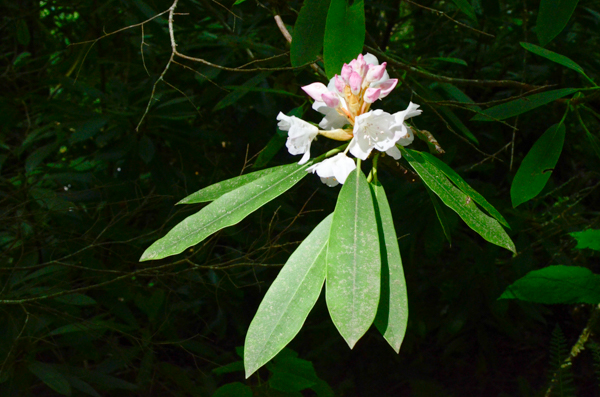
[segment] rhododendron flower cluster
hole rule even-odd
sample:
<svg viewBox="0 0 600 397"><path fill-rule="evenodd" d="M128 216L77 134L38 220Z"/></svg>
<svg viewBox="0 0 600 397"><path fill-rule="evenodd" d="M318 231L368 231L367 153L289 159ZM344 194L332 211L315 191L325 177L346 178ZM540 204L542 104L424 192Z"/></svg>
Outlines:
<svg viewBox="0 0 600 397"><path fill-rule="evenodd" d="M345 181L350 172L356 168L355 160L347 156L347 152L362 160L366 160L374 149L399 159L401 155L396 145L408 146L415 138L410 128L404 123L407 119L421 114L420 106L411 102L406 110L391 114L379 109L375 110L370 109L372 103L389 95L398 83L398 79L391 79L386 69L387 63L380 64L373 54L360 55L348 64L344 64L340 74L333 77L327 86L322 83L314 83L301 88L314 100L313 109L325 115L318 127L293 116L287 116L281 113L277 116L279 129L289 132L286 145L290 154L304 154L299 164L303 164L309 160L311 143L318 134L329 138L342 141L350 141L346 151L309 167L306 171L316 173L327 186L334 186Z"/></svg>

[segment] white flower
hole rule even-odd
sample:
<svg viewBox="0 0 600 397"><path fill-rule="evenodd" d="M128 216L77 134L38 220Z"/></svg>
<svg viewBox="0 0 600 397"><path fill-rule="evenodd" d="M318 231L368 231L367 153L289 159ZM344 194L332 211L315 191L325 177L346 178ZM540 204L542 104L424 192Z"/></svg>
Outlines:
<svg viewBox="0 0 600 397"><path fill-rule="evenodd" d="M340 153L335 156L313 165L305 170L308 172L317 173L323 183L331 187L338 185L339 183L343 184L349 175L356 167L355 161L347 156L343 153Z"/></svg>
<svg viewBox="0 0 600 397"><path fill-rule="evenodd" d="M354 137L349 145L349 152L355 156L365 161L374 148L382 152L385 152L396 159L400 158L400 152L395 146L396 142L401 138L403 124L397 125L395 116L378 109L361 115L356 118L354 129Z"/></svg>
<svg viewBox="0 0 600 397"><path fill-rule="evenodd" d="M395 119L394 128L400 128L401 133L397 143L403 146L407 146L413 142L414 136L410 128L403 122L407 119L421 114L423 110L419 110L419 105L410 102L406 110L398 112L393 115Z"/></svg>
<svg viewBox="0 0 600 397"><path fill-rule="evenodd" d="M317 127L305 121L294 116L287 116L280 112L276 119L281 121L278 124L279 129L283 131L288 131L288 138L286 142L286 146L290 154L295 155L300 154L304 154L304 155L298 164L304 164L310 159L310 148L312 141L317 135L319 131Z"/></svg>
<svg viewBox="0 0 600 397"><path fill-rule="evenodd" d="M319 127L324 130L330 130L340 128L349 123L348 119L342 115L335 109L327 106L324 102L320 101L315 101L312 106L313 109L321 113L325 116L319 124Z"/></svg>

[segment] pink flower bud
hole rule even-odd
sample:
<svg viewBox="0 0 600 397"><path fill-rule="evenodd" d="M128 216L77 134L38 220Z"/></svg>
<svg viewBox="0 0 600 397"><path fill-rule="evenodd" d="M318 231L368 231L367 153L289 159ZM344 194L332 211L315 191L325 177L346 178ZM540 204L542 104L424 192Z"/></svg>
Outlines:
<svg viewBox="0 0 600 397"><path fill-rule="evenodd" d="M372 103L379 99L381 92L381 88L368 88L365 92L364 97L364 101L368 103Z"/></svg>
<svg viewBox="0 0 600 397"><path fill-rule="evenodd" d="M374 82L380 80L383 76L385 72L387 64L386 62L385 62L380 65L369 65L369 68L367 73L366 80L369 82Z"/></svg>
<svg viewBox="0 0 600 397"><path fill-rule="evenodd" d="M325 102L326 105L331 108L337 108L339 104L339 98L334 94L328 91L329 92L323 93L321 97L323 102Z"/></svg>
<svg viewBox="0 0 600 397"><path fill-rule="evenodd" d="M344 64L341 72L341 76L345 83L348 83L350 76L352 72L352 67L349 65L345 63Z"/></svg>
<svg viewBox="0 0 600 397"><path fill-rule="evenodd" d="M380 96L380 98L383 98L387 96L394 89L398 82L398 79L389 79L379 84L379 86L378 87L382 89Z"/></svg>
<svg viewBox="0 0 600 397"><path fill-rule="evenodd" d="M361 77L364 76L367 69L367 63L366 63L362 54L359 54L357 58L357 59L351 61L350 65L354 71L360 75Z"/></svg>
<svg viewBox="0 0 600 397"><path fill-rule="evenodd" d="M360 92L361 88L362 81L362 77L355 71L353 71L349 79L349 83L352 93L356 95Z"/></svg>
<svg viewBox="0 0 600 397"><path fill-rule="evenodd" d="M312 83L312 84L305 86L301 87L305 92L315 100L318 101L322 101L321 97L323 93L329 92L327 88L324 84L320 83Z"/></svg>
<svg viewBox="0 0 600 397"><path fill-rule="evenodd" d="M343 94L344 93L344 89L346 85L346 84L343 79L343 78L336 74L334 77L334 83L337 90L340 94Z"/></svg>

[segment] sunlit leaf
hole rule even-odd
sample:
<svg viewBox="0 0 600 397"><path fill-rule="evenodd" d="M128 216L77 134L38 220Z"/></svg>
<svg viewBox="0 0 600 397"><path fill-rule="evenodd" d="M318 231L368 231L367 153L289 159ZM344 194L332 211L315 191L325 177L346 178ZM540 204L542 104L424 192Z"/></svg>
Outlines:
<svg viewBox="0 0 600 397"><path fill-rule="evenodd" d="M516 174L511 186L511 197L513 208L537 196L543 189L551 175L553 170L557 163L562 151L566 130L564 124L555 124L548 129L536 142L523 160Z"/></svg>
<svg viewBox="0 0 600 397"><path fill-rule="evenodd" d="M364 0L355 0L351 6L347 0L331 0L330 6L328 11L324 39L324 51L323 49L325 71L329 79L332 78L336 73L339 74L344 63L348 63L362 53L365 37L365 25Z"/></svg>
<svg viewBox="0 0 600 397"><path fill-rule="evenodd" d="M578 0L541 0L537 18L536 31L538 39L543 47L544 46L554 39L566 26L578 3Z"/></svg>
<svg viewBox="0 0 600 397"><path fill-rule="evenodd" d="M463 178L444 162L429 153L423 152L421 154L425 160L435 166L441 171L462 191L470 197L493 217L506 227L510 227L508 223L500 213L480 194L471 187Z"/></svg>
<svg viewBox="0 0 600 397"><path fill-rule="evenodd" d="M425 184L449 207L455 211L467 225L487 241L516 253L514 244L501 225L497 220L484 214L476 205L473 199L460 190L447 178L443 172L423 158L422 153L400 147L402 153L409 163L422 179Z"/></svg>
<svg viewBox="0 0 600 397"><path fill-rule="evenodd" d="M532 271L509 286L498 299L518 299L532 302L548 304L556 304L560 303L567 304L581 303L596 304L600 303L600 275L594 274L587 268L572 266L551 266L538 270Z"/></svg>
<svg viewBox="0 0 600 397"><path fill-rule="evenodd" d="M576 249L586 249L586 248L598 251L600 251L600 229L589 229L583 231L570 233L571 236L577 240Z"/></svg>
<svg viewBox="0 0 600 397"><path fill-rule="evenodd" d="M155 260L180 253L221 229L238 223L249 214L280 195L292 187L306 175L306 169L313 163L309 162L303 165L292 164L279 168L276 172L272 172L223 195L197 213L188 217L177 225L162 238L153 243L143 254L139 261Z"/></svg>
<svg viewBox="0 0 600 397"><path fill-rule="evenodd" d="M378 230L373 201L368 183L363 173L357 168L348 177L339 194L333 218L327 256L326 302L335 326L351 348L365 333L373 322L379 301L381 264Z"/></svg>
<svg viewBox="0 0 600 397"><path fill-rule="evenodd" d="M315 60L320 54L323 45L327 15L330 3L330 0L305 0L297 19L294 28L294 36L291 44L290 55L292 66L300 66Z"/></svg>
<svg viewBox="0 0 600 397"><path fill-rule="evenodd" d="M374 322L375 325L394 350L398 353L405 334L408 321L408 303L406 287L401 257L391 211L383 186L379 184L369 184L373 197L379 232L381 260L381 289L379 305Z"/></svg>
<svg viewBox="0 0 600 397"><path fill-rule="evenodd" d="M474 121L488 121L501 120L521 114L561 98L579 91L579 89L573 88L566 88L539 93L522 98L521 98L486 109L482 114L478 114L471 119Z"/></svg>
<svg viewBox="0 0 600 397"><path fill-rule="evenodd" d="M270 168L232 178L213 184L190 195L179 201L177 204L193 204L213 201L227 193L269 174L280 171L284 167L289 167L287 165Z"/></svg>
<svg viewBox="0 0 600 397"><path fill-rule="evenodd" d="M247 378L276 355L296 336L319 296L325 279L327 243L331 225L332 215L330 215L321 222L292 254L267 292L260 305L251 323L247 333L244 348L244 364Z"/></svg>

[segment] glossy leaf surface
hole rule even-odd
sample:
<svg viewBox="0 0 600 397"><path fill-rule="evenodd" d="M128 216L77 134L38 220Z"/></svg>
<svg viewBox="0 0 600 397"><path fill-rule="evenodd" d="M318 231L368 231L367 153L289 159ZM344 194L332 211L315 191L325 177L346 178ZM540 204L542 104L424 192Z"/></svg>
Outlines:
<svg viewBox="0 0 600 397"><path fill-rule="evenodd" d="M248 329L244 349L244 364L247 378L281 351L294 337L299 331L320 294L325 279L327 243L333 216L329 214L311 233L293 253L269 289L259 307L257 312Z"/></svg>
<svg viewBox="0 0 600 397"><path fill-rule="evenodd" d="M328 9L330 4L330 0L305 0L297 19L294 28L294 36L291 44L290 55L292 66L300 66L317 59L323 47L323 43Z"/></svg>
<svg viewBox="0 0 600 397"><path fill-rule="evenodd" d="M373 196L379 232L381 260L381 289L379 305L375 320L375 325L394 350L398 353L405 334L408 321L408 304L406 284L398 242L391 211L383 186L379 184L369 184Z"/></svg>
<svg viewBox="0 0 600 397"><path fill-rule="evenodd" d="M371 325L375 317L379 300L381 264L379 238L374 206L370 190L364 174L359 170L354 170L348 177L342 188L337 201L332 223L327 256L326 302L332 319L336 327L351 348L365 333Z"/></svg>
<svg viewBox="0 0 600 397"><path fill-rule="evenodd" d="M331 0L330 6L327 14L327 18L325 30L323 54L326 74L330 79L336 74L341 73L342 66L358 56L362 51L365 39L365 25L364 0L355 0L351 6L347 0Z"/></svg>
<svg viewBox="0 0 600 397"><path fill-rule="evenodd" d="M559 125L555 124L548 129L536 142L526 156L520 166L511 185L511 197L513 208L537 196L543 189L551 175L553 170L557 163L563 148L566 130L564 124Z"/></svg>
<svg viewBox="0 0 600 397"><path fill-rule="evenodd" d="M405 149L400 147L402 153L413 168L417 172L424 182L445 204L456 212L467 225L487 241L507 249L516 253L515 245L497 220L484 214L476 205L472 198L461 191L436 167L425 160L420 152Z"/></svg>
<svg viewBox="0 0 600 397"><path fill-rule="evenodd" d="M272 172L224 195L207 206L197 213L188 217L177 225L162 238L153 243L143 254L139 261L155 260L178 254L198 243L217 231L240 222L249 214L283 193L292 187L306 175L306 169L313 163L309 162L303 165L293 164L280 167L276 172Z"/></svg>

